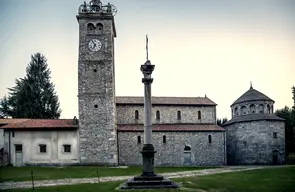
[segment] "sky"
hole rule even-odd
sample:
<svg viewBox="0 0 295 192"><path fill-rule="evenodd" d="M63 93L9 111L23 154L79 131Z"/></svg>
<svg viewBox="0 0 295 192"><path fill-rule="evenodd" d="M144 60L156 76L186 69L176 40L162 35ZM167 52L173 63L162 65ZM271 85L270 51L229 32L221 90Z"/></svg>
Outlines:
<svg viewBox="0 0 295 192"><path fill-rule="evenodd" d="M149 58L156 68L153 73L152 96L174 96L189 97L206 96L217 103L217 118L231 118L230 105L245 92L249 89L251 80L254 89L265 94L275 101L274 109L278 109L293 105L291 88L295 83L295 0L249 0L245 1L229 0L184 0L180 1L172 0L127 0L111 0L110 3L116 6L118 10L115 20L117 35L115 42L115 60L116 96L143 96L143 85L141 81L142 75L139 67L146 61L145 34L149 36ZM61 118L72 118L78 115L78 52L79 30L76 18L78 7L85 1L81 0L0 0L0 98L8 94L7 88L15 86L15 78L25 77L25 70L32 54L39 52L46 56L51 73L51 78L60 101L60 106L62 110ZM107 0L102 3L107 4Z"/></svg>

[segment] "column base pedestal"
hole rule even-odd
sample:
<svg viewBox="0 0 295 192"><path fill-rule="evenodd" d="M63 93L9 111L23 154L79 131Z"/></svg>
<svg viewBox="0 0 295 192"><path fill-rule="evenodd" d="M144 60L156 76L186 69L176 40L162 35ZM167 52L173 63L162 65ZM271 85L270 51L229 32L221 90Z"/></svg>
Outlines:
<svg viewBox="0 0 295 192"><path fill-rule="evenodd" d="M154 154L156 153L152 144L144 144L142 152L141 150L143 161L143 171L141 175L140 176L136 176L127 180L127 181L120 185L120 189L147 189L166 188L178 188L179 186L175 183L169 179L162 176L163 175L158 175L154 173Z"/></svg>
<svg viewBox="0 0 295 192"><path fill-rule="evenodd" d="M131 178L126 181L122 184L120 185L120 189L148 189L167 188L178 188L179 186L174 182L169 179L164 177L160 175L156 175L152 176L136 176L133 178Z"/></svg>

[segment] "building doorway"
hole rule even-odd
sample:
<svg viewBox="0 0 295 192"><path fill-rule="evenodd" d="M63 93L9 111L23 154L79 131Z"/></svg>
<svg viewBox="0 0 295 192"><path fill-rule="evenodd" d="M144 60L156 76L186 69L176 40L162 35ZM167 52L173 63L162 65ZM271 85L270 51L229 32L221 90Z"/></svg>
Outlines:
<svg viewBox="0 0 295 192"><path fill-rule="evenodd" d="M22 166L23 164L23 154L22 145L18 144L16 145L15 146L15 161L14 165L17 166Z"/></svg>
<svg viewBox="0 0 295 192"><path fill-rule="evenodd" d="M191 165L191 148L189 146L185 146L184 151L184 165Z"/></svg>
<svg viewBox="0 0 295 192"><path fill-rule="evenodd" d="M278 150L274 150L273 153L273 164L275 165L279 164L279 151Z"/></svg>

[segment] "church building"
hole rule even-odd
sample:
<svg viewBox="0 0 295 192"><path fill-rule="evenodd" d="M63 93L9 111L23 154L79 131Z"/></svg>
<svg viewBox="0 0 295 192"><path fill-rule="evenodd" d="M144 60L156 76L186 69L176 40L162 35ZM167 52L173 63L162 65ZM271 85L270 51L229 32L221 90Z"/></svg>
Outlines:
<svg viewBox="0 0 295 192"><path fill-rule="evenodd" d="M116 9L112 4L103 5L100 0L92 0L88 3L84 2L79 8L77 18L79 29L78 87L78 97L79 119L61 119L57 120L37 119L0 119L0 129L3 130L4 139L1 159L3 164L10 163L16 166L31 165L109 165L113 166L120 165L142 165L141 152L143 145L144 97L124 97L116 96L115 89L114 39L117 35L114 20ZM152 142L156 151L154 162L156 166L214 166L225 165L229 162L235 164L255 164L258 157L262 159L259 163L269 164L271 155L277 152L278 156L277 162L282 162L284 154L284 123L281 119L273 115L273 101L264 97L258 100L240 98L232 105L233 119L225 124L225 129L216 124L216 108L217 104L206 97L152 97ZM260 104L264 106L260 115ZM256 125L260 129L250 128ZM269 134L273 134L273 138L268 138ZM253 149L259 147L258 152ZM255 137L254 143L250 140ZM253 131L254 136L248 132ZM267 153L262 152L267 149ZM263 158L263 154L268 156Z"/></svg>
<svg viewBox="0 0 295 192"><path fill-rule="evenodd" d="M274 101L262 93L254 89L251 84L249 91L247 91L231 105L232 119L224 124L223 126L226 130L227 140L227 152L228 164L238 165L243 164L282 164L285 160L285 126L284 119L275 116L273 112Z"/></svg>

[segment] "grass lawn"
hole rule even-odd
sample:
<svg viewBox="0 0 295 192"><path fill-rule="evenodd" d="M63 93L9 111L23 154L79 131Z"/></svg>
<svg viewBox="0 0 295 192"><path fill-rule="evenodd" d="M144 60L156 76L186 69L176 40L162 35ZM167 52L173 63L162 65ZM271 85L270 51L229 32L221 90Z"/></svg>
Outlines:
<svg viewBox="0 0 295 192"><path fill-rule="evenodd" d="M161 192L191 191L200 192L295 192L295 167L286 167L284 168L267 169L247 171L231 173L227 173L212 175L195 177L176 179L175 182L182 182L184 189L168 190L141 190L139 191L146 192L156 191ZM106 192L116 192L115 188L122 182L106 182L108 183L92 184L85 184L70 186L63 186L40 188L35 189L35 192L47 192L52 191L67 192L71 191L76 192L80 191L87 192L95 191ZM20 189L16 190L7 190L7 192L28 192L33 190L31 189Z"/></svg>
<svg viewBox="0 0 295 192"><path fill-rule="evenodd" d="M33 170L34 180L56 179L71 178L78 178L97 177L97 173L100 177L109 176L115 176L134 175L141 174L142 168L138 166L131 167L125 168L114 168L94 166L77 166L75 167L61 167L63 168L55 167L0 167L0 182L9 181L22 181L31 180L31 170ZM154 169L156 173L172 172L176 172L194 170L202 169L207 168L214 168L212 167L158 167Z"/></svg>

